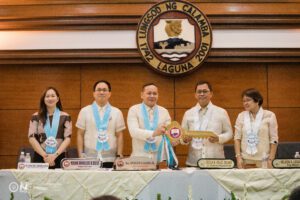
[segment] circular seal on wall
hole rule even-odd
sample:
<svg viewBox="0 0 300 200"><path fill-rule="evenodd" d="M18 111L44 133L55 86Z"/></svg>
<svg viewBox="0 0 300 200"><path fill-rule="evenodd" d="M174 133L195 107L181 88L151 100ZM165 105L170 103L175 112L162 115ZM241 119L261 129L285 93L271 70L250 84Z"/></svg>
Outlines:
<svg viewBox="0 0 300 200"><path fill-rule="evenodd" d="M136 36L138 49L146 63L154 70L167 75L179 75L191 72L200 66L205 61L212 44L212 30L209 22L207 18L197 7L190 3L179 0L167 0L154 5L145 13L139 23Z"/></svg>

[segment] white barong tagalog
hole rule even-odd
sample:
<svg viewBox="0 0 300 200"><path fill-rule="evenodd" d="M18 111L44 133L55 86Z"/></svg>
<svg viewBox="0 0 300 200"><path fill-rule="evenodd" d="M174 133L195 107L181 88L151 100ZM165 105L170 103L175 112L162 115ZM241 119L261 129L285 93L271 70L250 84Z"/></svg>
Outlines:
<svg viewBox="0 0 300 200"><path fill-rule="evenodd" d="M208 126L209 119L211 118L212 114L212 108L211 110L208 106L207 109L202 117L202 123L201 123L199 114L200 110L196 110L194 114L194 130L206 131ZM204 139L200 138L193 138L192 141L192 146L194 149L198 149L198 150L203 148L204 144Z"/></svg>
<svg viewBox="0 0 300 200"><path fill-rule="evenodd" d="M259 143L258 134L260 126L262 121L263 115L263 110L261 106L256 116L255 120L251 123L251 119L250 118L251 113L248 111L249 112L244 115L244 123L246 131L247 143L247 145L246 152L251 155L255 155L257 152L257 144Z"/></svg>

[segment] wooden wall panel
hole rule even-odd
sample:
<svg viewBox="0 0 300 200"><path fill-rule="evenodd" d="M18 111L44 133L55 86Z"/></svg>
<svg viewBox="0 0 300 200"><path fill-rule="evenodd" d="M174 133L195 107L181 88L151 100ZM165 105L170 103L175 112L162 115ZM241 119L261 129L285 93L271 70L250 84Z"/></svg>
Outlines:
<svg viewBox="0 0 300 200"><path fill-rule="evenodd" d="M187 158L184 154L184 156L180 155L178 155L177 158L179 163L179 167L185 167L185 163Z"/></svg>
<svg viewBox="0 0 300 200"><path fill-rule="evenodd" d="M283 64L235 63L205 63L200 69L191 74L182 77L174 78L166 77L156 73L149 69L143 64L107 64L65 65L34 65L30 66L18 65L0 66L0 157L6 160L0 163L0 168L8 168L15 167L15 160L20 147L29 146L27 135L29 121L31 116L38 108L38 102L42 89L51 84L58 88L61 94L65 110L71 115L73 123L73 133L71 147L76 147L77 131L75 125L80 108L92 103L92 87L95 81L101 79L108 79L112 84L113 90L111 103L121 109L126 120L129 107L134 104L141 102L140 95L141 85L146 82L155 82L159 87L159 104L168 108L172 118L180 122L185 111L195 105L194 92L194 85L200 79L209 80L213 85L215 95L213 99L213 103L226 109L233 125L237 116L243 109L240 94L245 88L256 87L261 91L265 99L264 107L275 112L278 120L280 141L300 141L299 121L300 117L299 76L299 69L298 64L287 63ZM124 154L129 156L131 152L131 138L127 128L124 132L125 143ZM187 146L177 146L176 151L183 167L186 158Z"/></svg>
<svg viewBox="0 0 300 200"><path fill-rule="evenodd" d="M37 112L37 110L0 110L0 155L17 155L22 147L26 147L30 146L28 139L28 134L29 122L33 113ZM79 110L64 110L70 114L72 121L73 129L72 144L76 145L76 136L75 125Z"/></svg>
<svg viewBox="0 0 300 200"><path fill-rule="evenodd" d="M88 4L95 3L100 3L121 4L135 4L156 3L160 1L158 0L41 0L0 0L0 5L37 5L50 4L48 5L55 4L79 4L90 3ZM299 0L188 0L188 2L195 3L202 3L206 2L211 3L277 3L281 2L284 3L299 2Z"/></svg>
<svg viewBox="0 0 300 200"><path fill-rule="evenodd" d="M65 108L77 108L81 105L79 103L80 93L80 68L73 65L71 66L60 66L58 65L54 66L50 65L34 66L12 66L8 65L0 67L0 109L37 109L39 105L39 100L42 93L46 87L53 86L57 88L61 95L62 103Z"/></svg>
<svg viewBox="0 0 300 200"><path fill-rule="evenodd" d="M300 107L300 72L299 63L296 64L273 64L269 65L268 72L268 77L269 83L268 87L269 99L269 107Z"/></svg>
<svg viewBox="0 0 300 200"><path fill-rule="evenodd" d="M300 121L300 108L298 107L296 108L271 108L270 110L274 112L276 115L278 123L279 141L286 142L293 142L300 141L300 125L299 127ZM300 146L299 149L300 151Z"/></svg>
<svg viewBox="0 0 300 200"><path fill-rule="evenodd" d="M31 115L36 111L32 110L0 110L0 155L10 156L13 155L17 155L21 146L29 146L28 137L27 138L28 133L29 121L31 117Z"/></svg>
<svg viewBox="0 0 300 200"><path fill-rule="evenodd" d="M1 159L0 165L0 169L15 169L17 164L17 156L4 156L0 155L0 161Z"/></svg>
<svg viewBox="0 0 300 200"><path fill-rule="evenodd" d="M111 16L141 16L155 3L138 3L134 4L128 3L119 4L103 3L71 3L63 5L55 4L50 4L46 3L38 5L26 5L23 3L19 3L19 5L13 5L7 6L0 2L1 7L0 11L4 11L0 15L1 19L24 19L33 18L38 19L44 17L52 18L67 17L82 17ZM270 15L278 15L282 14L295 15L299 14L299 3L249 3L238 3L226 2L222 3L214 2L208 3L194 3L194 5L200 8L207 15L235 14L236 15L255 15L261 14ZM55 9L57 12L50 12ZM235 9L233 12L230 8Z"/></svg>
<svg viewBox="0 0 300 200"><path fill-rule="evenodd" d="M175 101L176 108L189 108L195 105L195 96L194 98L195 84L200 80L205 80L209 81L212 85L214 91L214 95L212 100L215 104L225 108L234 108L241 107L241 95L242 91L248 88L253 87L259 89L264 97L268 96L267 95L267 79L266 68L264 65L255 63L205 63L201 68L192 74L176 80L175 85L176 96Z"/></svg>
<svg viewBox="0 0 300 200"><path fill-rule="evenodd" d="M158 85L159 89L159 104L167 108L173 108L174 104L173 100L174 98L173 79L158 74L149 69L143 64L100 64L96 65L85 66L82 70L82 106L90 104L93 99L92 95L92 91L93 85L97 80L105 79L112 83L112 92L111 103L117 107L122 108L128 108L132 105L141 102L141 90L142 86L146 83L152 82Z"/></svg>
<svg viewBox="0 0 300 200"><path fill-rule="evenodd" d="M77 129L75 125L76 125L77 118L80 110L80 108L76 108L78 109L65 109L64 111L68 113L71 117L72 123L72 131L71 142L70 147L76 147L77 143Z"/></svg>
<svg viewBox="0 0 300 200"><path fill-rule="evenodd" d="M126 63L139 63L143 66L143 61L137 49L64 49L60 50L46 49L42 49L38 50L0 50L0 62L2 65L13 64L17 65L20 64L25 65L29 64L40 65L53 64L57 65L66 64L73 64L76 66L81 63L86 65L86 63L93 64L91 63L103 64L108 63L114 65L122 63L122 66L124 63L124 58L126 58ZM209 53L209 56L206 61L208 63L256 63L264 64L269 63L300 63L300 48L287 48L283 49L273 48L250 48L252 49L244 48L212 48Z"/></svg>
<svg viewBox="0 0 300 200"><path fill-rule="evenodd" d="M56 30L60 29L68 30L72 29L82 30L117 29L115 30L126 29L130 29L135 30L138 23L142 15L152 6L159 1L155 0L151 1L91 1L35 1L17 1L5 0L0 2L0 18L1 22L0 27L1 30ZM207 0L205 1L192 1L194 5L200 8L208 17L214 28L298 28L300 23L299 11L300 3L296 0L264 1L248 1L244 0L228 1L213 1Z"/></svg>
<svg viewBox="0 0 300 200"><path fill-rule="evenodd" d="M121 109L121 110L123 114L126 125L126 128L123 133L124 138L124 142L123 155L129 156L131 154L132 148L131 137L128 130L127 121L128 109Z"/></svg>

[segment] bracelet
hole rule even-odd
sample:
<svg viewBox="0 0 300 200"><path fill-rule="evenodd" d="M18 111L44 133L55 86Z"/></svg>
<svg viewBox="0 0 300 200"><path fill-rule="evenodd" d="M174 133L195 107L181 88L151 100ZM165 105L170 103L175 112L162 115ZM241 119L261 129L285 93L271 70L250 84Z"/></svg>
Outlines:
<svg viewBox="0 0 300 200"><path fill-rule="evenodd" d="M236 154L235 157L237 157L241 156L241 154Z"/></svg>

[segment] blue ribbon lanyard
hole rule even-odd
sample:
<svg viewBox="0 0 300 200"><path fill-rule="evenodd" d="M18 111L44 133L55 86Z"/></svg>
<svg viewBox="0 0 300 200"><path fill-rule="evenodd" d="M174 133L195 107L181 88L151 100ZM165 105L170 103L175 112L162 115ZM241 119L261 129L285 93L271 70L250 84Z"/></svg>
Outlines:
<svg viewBox="0 0 300 200"><path fill-rule="evenodd" d="M56 138L58 130L59 123L60 117L60 110L56 107L54 112L52 122L52 126L50 126L50 121L49 116L47 113L47 118L46 123L44 127L44 128L46 135L47 139L46 142L46 153L51 154L55 153L57 149L57 143Z"/></svg>
<svg viewBox="0 0 300 200"><path fill-rule="evenodd" d="M100 151L106 151L110 150L110 147L108 143L108 136L106 132L108 127L109 119L111 111L111 107L108 103L102 121L101 119L98 111L98 107L95 101L92 105L92 108L98 134L96 146L96 150L99 152Z"/></svg>
<svg viewBox="0 0 300 200"><path fill-rule="evenodd" d="M140 105L142 106L141 111L142 109L142 114L144 121L144 125L146 130L150 130L154 131L157 128L158 124L159 117L158 110L157 106L154 107L154 116L153 121L151 124L150 121L146 107L147 106L143 103ZM147 152L152 152L157 151L157 148L155 142L156 141L152 142L150 140L146 140L145 144L144 145L144 150Z"/></svg>
<svg viewBox="0 0 300 200"><path fill-rule="evenodd" d="M178 166L178 160L171 144L168 137L165 135L163 135L162 138L162 140L159 146L157 156L157 160L158 164L160 162L166 157L167 164L169 168L177 168Z"/></svg>

